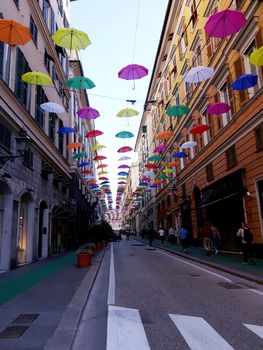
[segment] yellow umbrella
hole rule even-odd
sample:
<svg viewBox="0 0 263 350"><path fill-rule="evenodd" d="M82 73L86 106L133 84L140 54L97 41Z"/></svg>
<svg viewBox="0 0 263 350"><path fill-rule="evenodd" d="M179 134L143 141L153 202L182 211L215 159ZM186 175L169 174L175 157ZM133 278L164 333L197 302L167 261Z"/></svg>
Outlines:
<svg viewBox="0 0 263 350"><path fill-rule="evenodd" d="M53 41L54 40L55 44L62 47L70 50L74 50L85 49L87 46L91 44L91 43L87 34L86 33L73 28L60 28L62 29L58 29L52 36Z"/></svg>
<svg viewBox="0 0 263 350"><path fill-rule="evenodd" d="M39 85L52 85L52 79L47 75L41 72L37 72L33 71L34 72L29 72L22 75L21 80L22 78L22 81L32 84Z"/></svg>
<svg viewBox="0 0 263 350"><path fill-rule="evenodd" d="M105 148L106 148L106 146L100 145L94 145L96 146L92 146L91 149L94 151L99 150Z"/></svg>
<svg viewBox="0 0 263 350"><path fill-rule="evenodd" d="M133 109L123 109L121 110L117 113L118 118L119 117L129 117L136 116L140 113L139 112Z"/></svg>
<svg viewBox="0 0 263 350"><path fill-rule="evenodd" d="M263 46L261 46L261 47L252 52L249 58L249 62L254 65L259 66L263 66Z"/></svg>
<svg viewBox="0 0 263 350"><path fill-rule="evenodd" d="M167 168L162 171L164 173L171 173L174 171L171 169Z"/></svg>
<svg viewBox="0 0 263 350"><path fill-rule="evenodd" d="M97 174L100 175L108 174L108 172L106 171L101 171Z"/></svg>

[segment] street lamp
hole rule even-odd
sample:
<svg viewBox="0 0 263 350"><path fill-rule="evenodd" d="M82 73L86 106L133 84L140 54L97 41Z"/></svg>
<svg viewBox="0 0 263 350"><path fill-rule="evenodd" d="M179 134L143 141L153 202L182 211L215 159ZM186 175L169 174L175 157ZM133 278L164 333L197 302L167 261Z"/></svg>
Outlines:
<svg viewBox="0 0 263 350"><path fill-rule="evenodd" d="M1 156L0 157L0 168L2 168L6 162L10 160L14 160L16 158L23 158L25 157L25 153L29 150L30 144L31 139L30 138L25 130L21 129L21 130L19 133L18 137L15 138L16 142L16 147L17 151L21 154L17 155Z"/></svg>

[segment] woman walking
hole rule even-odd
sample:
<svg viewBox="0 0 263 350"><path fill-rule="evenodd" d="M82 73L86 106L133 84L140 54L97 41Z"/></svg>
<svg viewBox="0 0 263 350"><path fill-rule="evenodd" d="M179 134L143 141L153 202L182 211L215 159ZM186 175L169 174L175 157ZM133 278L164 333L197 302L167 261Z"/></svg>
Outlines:
<svg viewBox="0 0 263 350"><path fill-rule="evenodd" d="M217 255L219 251L219 244L221 239L219 231L217 227L215 227L212 223L210 226L212 233L212 242L213 252L214 250L216 255Z"/></svg>

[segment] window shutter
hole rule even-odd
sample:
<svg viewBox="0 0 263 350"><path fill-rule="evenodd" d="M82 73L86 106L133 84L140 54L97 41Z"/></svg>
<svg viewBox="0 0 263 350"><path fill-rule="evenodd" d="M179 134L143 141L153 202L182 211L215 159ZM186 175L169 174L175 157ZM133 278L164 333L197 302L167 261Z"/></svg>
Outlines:
<svg viewBox="0 0 263 350"><path fill-rule="evenodd" d="M256 44L257 48L259 48L263 46L263 27L261 26L259 30L256 34L255 38L256 40ZM263 79L263 67L261 66L260 65L259 69L261 73L262 81Z"/></svg>
<svg viewBox="0 0 263 350"><path fill-rule="evenodd" d="M208 59L210 59L211 58L213 53L212 48L211 38L206 34L208 33L205 33L206 37L206 46Z"/></svg>
<svg viewBox="0 0 263 350"><path fill-rule="evenodd" d="M255 130L256 146L257 150L262 150L263 148L263 124L260 124Z"/></svg>
<svg viewBox="0 0 263 350"><path fill-rule="evenodd" d="M186 47L188 46L188 42L187 31L187 27L185 23L184 24L184 31L183 35L185 39L185 43Z"/></svg>
<svg viewBox="0 0 263 350"><path fill-rule="evenodd" d="M237 78L241 75L245 73L245 70L243 61L242 57L240 57L234 62L234 66L236 77ZM240 105L241 105L248 99L248 95L246 90L242 90L238 91L240 101Z"/></svg>
<svg viewBox="0 0 263 350"><path fill-rule="evenodd" d="M4 62L4 43L2 42L0 42L0 76L2 79L3 75L3 70L4 66L3 68Z"/></svg>

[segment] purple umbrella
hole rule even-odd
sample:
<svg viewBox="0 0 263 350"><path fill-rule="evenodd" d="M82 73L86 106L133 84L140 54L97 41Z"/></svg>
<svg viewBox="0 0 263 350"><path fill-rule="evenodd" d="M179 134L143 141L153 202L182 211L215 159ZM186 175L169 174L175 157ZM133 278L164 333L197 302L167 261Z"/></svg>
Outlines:
<svg viewBox="0 0 263 350"><path fill-rule="evenodd" d="M88 106L77 111L78 116L81 118L89 120L98 118L100 115L100 113L95 109Z"/></svg>
<svg viewBox="0 0 263 350"><path fill-rule="evenodd" d="M122 79L129 80L141 79L143 77L147 75L148 75L148 70L146 67L139 65L135 64L131 64L121 69L118 73L118 77Z"/></svg>
<svg viewBox="0 0 263 350"><path fill-rule="evenodd" d="M229 104L223 102L219 102L208 106L207 111L208 115L209 114L219 115L227 112L231 109L230 108Z"/></svg>
<svg viewBox="0 0 263 350"><path fill-rule="evenodd" d="M168 146L169 145L163 144L158 146L154 149L153 153L159 153L165 150Z"/></svg>
<svg viewBox="0 0 263 350"><path fill-rule="evenodd" d="M130 166L123 164L124 165L121 165L117 168L130 168Z"/></svg>
<svg viewBox="0 0 263 350"><path fill-rule="evenodd" d="M216 13L210 16L204 28L207 33L210 37L215 37L224 39L228 36L237 33L245 25L246 21L244 14L240 11L233 10L229 9L224 10Z"/></svg>

